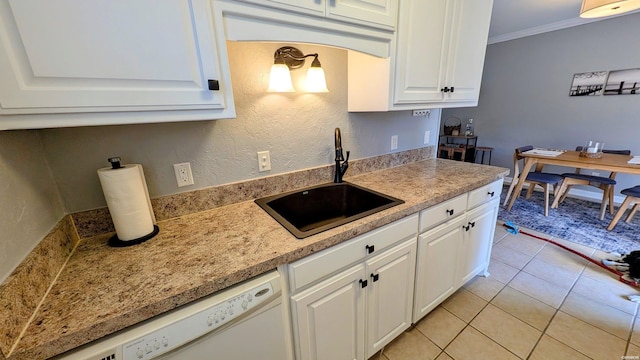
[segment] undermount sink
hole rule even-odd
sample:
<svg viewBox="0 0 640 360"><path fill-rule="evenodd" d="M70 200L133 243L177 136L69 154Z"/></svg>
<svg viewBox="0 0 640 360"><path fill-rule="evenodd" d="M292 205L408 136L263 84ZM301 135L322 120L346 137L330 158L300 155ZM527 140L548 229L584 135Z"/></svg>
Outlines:
<svg viewBox="0 0 640 360"><path fill-rule="evenodd" d="M296 237L301 239L392 207L403 203L405 201L349 183L329 183L291 192L263 198L255 200L255 202Z"/></svg>

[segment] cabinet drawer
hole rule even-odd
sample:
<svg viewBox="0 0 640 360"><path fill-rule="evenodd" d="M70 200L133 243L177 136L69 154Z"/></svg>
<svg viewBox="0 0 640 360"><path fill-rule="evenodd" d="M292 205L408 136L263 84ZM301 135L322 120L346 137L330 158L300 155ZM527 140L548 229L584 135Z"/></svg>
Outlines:
<svg viewBox="0 0 640 360"><path fill-rule="evenodd" d="M499 198L502 190L503 179L499 179L499 180L472 191L469 194L467 206L467 209L472 209L492 199Z"/></svg>
<svg viewBox="0 0 640 360"><path fill-rule="evenodd" d="M349 265L362 260L369 256L375 255L381 250L401 241L417 235L418 223L418 215L415 214L357 237L346 242L332 247L288 265L290 291L294 292L301 288L325 277Z"/></svg>
<svg viewBox="0 0 640 360"><path fill-rule="evenodd" d="M439 204L424 210L420 212L420 227L419 231L420 233L436 225L448 220L456 217L459 215L464 213L467 205L467 194L463 194Z"/></svg>

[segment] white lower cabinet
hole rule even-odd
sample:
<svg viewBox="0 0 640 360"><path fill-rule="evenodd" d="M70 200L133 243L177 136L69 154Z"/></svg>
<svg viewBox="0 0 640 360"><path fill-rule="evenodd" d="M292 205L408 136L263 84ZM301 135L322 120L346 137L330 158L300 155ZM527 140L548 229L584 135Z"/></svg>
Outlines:
<svg viewBox="0 0 640 360"><path fill-rule="evenodd" d="M420 217L421 221L420 228L423 232L419 235L417 256L413 323L417 322L462 286L478 274L488 275L488 268L497 217L502 180L495 182L472 191L465 195L468 199L466 212L452 212L460 202L459 197L422 211ZM433 211L458 214L442 223L431 221L436 217Z"/></svg>
<svg viewBox="0 0 640 360"><path fill-rule="evenodd" d="M454 292L458 285L458 254L460 250L464 235L463 227L466 223L466 217L462 215L419 235L416 276L416 282L414 306L413 321L416 322L432 310Z"/></svg>
<svg viewBox="0 0 640 360"><path fill-rule="evenodd" d="M366 279L365 267L363 263L340 273L329 279L291 298L292 311L296 344L297 359L364 359L365 294L361 286Z"/></svg>
<svg viewBox="0 0 640 360"><path fill-rule="evenodd" d="M502 179L466 193L348 241L287 265L290 291L292 323L296 355L296 359L303 360L368 359L408 328L423 317L477 274L487 274L502 184Z"/></svg>
<svg viewBox="0 0 640 360"><path fill-rule="evenodd" d="M291 308L297 359L329 360L342 359L368 359L411 325L412 316L418 220L417 214L388 225L382 229L349 241L373 249L370 254L343 270L339 269L334 275L321 279L291 296ZM322 264L326 269L327 257L335 258L338 263L343 256L328 248L328 252L322 252L302 261L301 265L290 267L290 274L297 271L302 273ZM389 236L396 239L392 245L383 249L376 248L377 245L389 240Z"/></svg>
<svg viewBox="0 0 640 360"><path fill-rule="evenodd" d="M372 356L411 325L412 321L412 314L417 240L414 238L366 262L366 268L370 283L366 288L367 296L367 358Z"/></svg>
<svg viewBox="0 0 640 360"><path fill-rule="evenodd" d="M499 196L494 200L468 212L467 217L467 223L464 228L464 235L460 253L460 262L458 266L460 270L460 281L459 286L463 285L476 275L483 273L488 276L487 269L489 262L495 228L497 217L499 202Z"/></svg>

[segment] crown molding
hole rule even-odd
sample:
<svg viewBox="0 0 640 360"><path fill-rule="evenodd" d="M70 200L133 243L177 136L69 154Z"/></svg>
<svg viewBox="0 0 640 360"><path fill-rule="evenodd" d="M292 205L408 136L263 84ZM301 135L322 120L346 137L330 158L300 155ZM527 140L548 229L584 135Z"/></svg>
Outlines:
<svg viewBox="0 0 640 360"><path fill-rule="evenodd" d="M635 11L602 18L598 18L586 19L578 17L553 23L539 26L505 34L491 37L488 40L488 45L494 44L507 41L525 37L563 29L585 24L614 18L640 12L640 10Z"/></svg>

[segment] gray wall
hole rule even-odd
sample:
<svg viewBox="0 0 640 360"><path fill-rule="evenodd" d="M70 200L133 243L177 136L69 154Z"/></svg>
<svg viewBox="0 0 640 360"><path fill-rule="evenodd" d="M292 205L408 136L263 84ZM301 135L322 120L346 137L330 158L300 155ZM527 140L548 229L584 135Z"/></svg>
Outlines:
<svg viewBox="0 0 640 360"><path fill-rule="evenodd" d="M412 117L409 111L386 113L365 113L351 114L347 112L347 50L304 44L297 45L305 53L317 52L326 74L330 93L309 95L305 93L281 94L267 93L268 77L275 50L283 44L243 43L228 42L228 48L237 114L237 119L177 123L46 129L33 132L33 146L25 146L20 150L28 154L23 156L13 151L7 151L7 165L0 165L11 176L26 171L38 173L36 167L51 168L52 175L40 176L48 189L58 188L67 213L106 206L96 172L98 168L108 166L106 158L120 155L125 163L139 163L143 165L151 197L155 197L248 179L330 164L334 161L334 127L341 127L344 148L351 151L351 160L422 147L425 129L431 132L431 145L436 142L440 111L433 111L430 117ZM24 235L17 239L3 236L0 240L0 249L9 248L8 256L21 260L42 236L38 234ZM191 162L195 185L177 188L172 163ZM35 199L27 198L23 193L2 190L12 203L46 202L57 195L45 192ZM272 168L270 172L259 173L256 151L270 150ZM41 209L44 218L61 218L60 209ZM310 63L291 73L295 83L301 81ZM33 164L20 162L25 156L42 157L44 152L46 159ZM28 132L5 132L0 134L12 141L20 141L17 136ZM4 278L16 263L0 267L0 281ZM390 151L391 135L399 135L398 150ZM0 231L4 234L17 224L0 223ZM15 242L26 245L15 251L10 249L16 246ZM38 141L38 134L42 139L42 147Z"/></svg>
<svg viewBox="0 0 640 360"><path fill-rule="evenodd" d="M0 284L10 273L64 215L64 210L44 153L39 131L27 130L25 131L0 131L0 265Z"/></svg>
<svg viewBox="0 0 640 360"><path fill-rule="evenodd" d="M490 45L487 51L479 104L476 108L444 109L442 115L443 124L449 117L456 116L465 121L469 118L474 119L479 145L495 147L492 164L512 168L514 147L531 144L538 147L561 148L573 148L589 140L600 140L605 142L605 148L631 149L633 154L640 155L640 95L569 97L569 91L574 74L583 72L640 68L640 45L637 29L640 22L640 14L633 14L543 34ZM640 183L640 176L619 174L617 191ZM551 171L574 171L569 169L550 168ZM602 196L600 191L595 196Z"/></svg>

